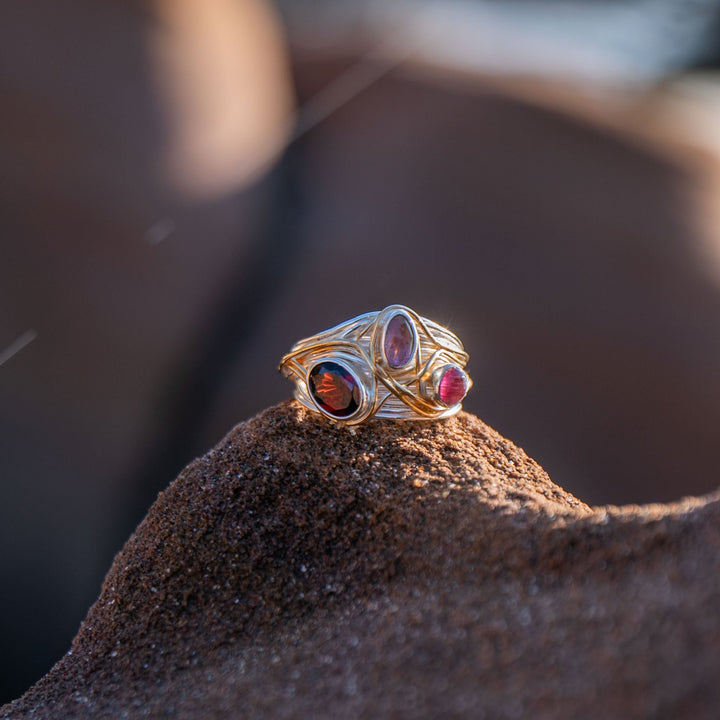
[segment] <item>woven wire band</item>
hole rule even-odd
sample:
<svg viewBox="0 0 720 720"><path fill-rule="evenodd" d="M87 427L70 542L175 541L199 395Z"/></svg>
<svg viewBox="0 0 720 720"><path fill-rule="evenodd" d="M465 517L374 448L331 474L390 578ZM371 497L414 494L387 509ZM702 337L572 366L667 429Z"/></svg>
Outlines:
<svg viewBox="0 0 720 720"><path fill-rule="evenodd" d="M281 360L279 368L282 374L296 383L295 398L306 407L341 422L356 424L372 416L395 419L439 419L455 415L461 408L461 400L473 384L464 369L469 357L458 337L446 328L401 305L391 305L383 310L360 315L327 330L297 342ZM349 409L338 410L325 404L315 382L318 371L334 371L336 384L342 387L344 396L349 398ZM394 337L401 337L399 352L406 361L398 368L387 351Z"/></svg>

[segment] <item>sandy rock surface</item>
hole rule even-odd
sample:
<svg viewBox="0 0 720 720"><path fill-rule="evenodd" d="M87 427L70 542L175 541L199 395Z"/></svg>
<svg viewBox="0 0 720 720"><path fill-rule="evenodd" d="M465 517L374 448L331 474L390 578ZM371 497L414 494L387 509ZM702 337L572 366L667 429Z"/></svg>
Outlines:
<svg viewBox="0 0 720 720"><path fill-rule="evenodd" d="M187 467L159 498L113 562L98 599L79 630L69 653L22 698L0 710L0 718L135 717L223 718L232 717L449 717L498 718L715 717L720 697L720 509L717 494L666 505L591 508L554 484L538 464L471 414L436 423L369 422L350 432L291 403L283 403L236 427L214 449Z"/></svg>

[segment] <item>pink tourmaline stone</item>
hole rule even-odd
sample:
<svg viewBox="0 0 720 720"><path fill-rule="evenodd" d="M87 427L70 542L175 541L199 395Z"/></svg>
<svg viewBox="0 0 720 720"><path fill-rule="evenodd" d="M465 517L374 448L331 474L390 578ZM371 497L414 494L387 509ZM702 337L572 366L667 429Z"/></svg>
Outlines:
<svg viewBox="0 0 720 720"><path fill-rule="evenodd" d="M454 366L450 366L445 369L438 384L438 397L441 402L449 407L454 405L461 401L467 393L468 387L467 375L459 368Z"/></svg>
<svg viewBox="0 0 720 720"><path fill-rule="evenodd" d="M396 314L389 321L386 328L384 340L384 352L385 358L389 366L396 369L401 368L408 364L412 357L414 349L414 337L413 330L407 318L402 314Z"/></svg>

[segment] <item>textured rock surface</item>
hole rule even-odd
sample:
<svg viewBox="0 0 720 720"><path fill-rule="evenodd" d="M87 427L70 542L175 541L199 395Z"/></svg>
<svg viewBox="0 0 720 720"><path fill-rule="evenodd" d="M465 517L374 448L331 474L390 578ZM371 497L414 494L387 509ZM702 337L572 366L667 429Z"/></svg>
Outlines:
<svg viewBox="0 0 720 720"><path fill-rule="evenodd" d="M131 717L162 716L198 718L255 717L715 717L720 695L720 513L717 495L662 506L590 508L555 485L533 460L470 414L437 423L370 422L350 432L287 402L237 427L216 448L189 466L159 498L118 556L68 655L21 699L1 709L1 718Z"/></svg>

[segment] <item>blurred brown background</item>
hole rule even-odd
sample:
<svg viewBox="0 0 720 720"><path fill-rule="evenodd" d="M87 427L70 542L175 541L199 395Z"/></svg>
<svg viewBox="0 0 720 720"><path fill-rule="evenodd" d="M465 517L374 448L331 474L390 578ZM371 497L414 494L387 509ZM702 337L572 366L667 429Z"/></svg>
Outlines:
<svg viewBox="0 0 720 720"><path fill-rule="evenodd" d="M717 487L717 429L720 423L720 219L716 209L720 147L720 84L716 81L718 12L714 2L358 4L304 1L276 8L258 0L90 1L8 0L0 8L0 701L19 695L65 652L114 555L154 498L188 461L215 443L232 425L289 396L293 388L276 373L277 361L295 340L363 312L399 301L456 330L470 351L475 388L464 405L527 450L558 483L592 504L665 501Z"/></svg>

